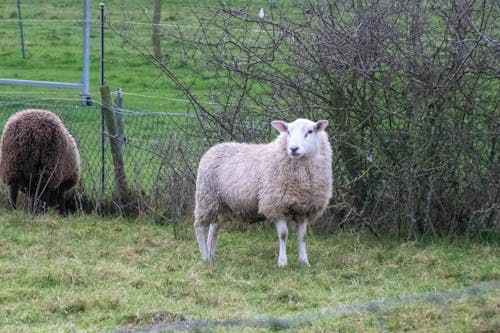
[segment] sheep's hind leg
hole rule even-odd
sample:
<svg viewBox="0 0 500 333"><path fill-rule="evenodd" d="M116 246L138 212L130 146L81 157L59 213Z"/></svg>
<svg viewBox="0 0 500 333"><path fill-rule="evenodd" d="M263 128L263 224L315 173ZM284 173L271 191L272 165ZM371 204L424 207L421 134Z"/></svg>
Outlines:
<svg viewBox="0 0 500 333"><path fill-rule="evenodd" d="M75 181L67 181L63 183L62 183L57 191L57 196L59 207L60 215L64 217L65 216L67 216L68 212L66 206L65 193L75 185Z"/></svg>
<svg viewBox="0 0 500 333"><path fill-rule="evenodd" d="M37 214L39 210L40 211L43 213L47 213L48 212L49 198L50 197L49 190L45 188L46 189L43 189L41 195L40 193L40 198L38 201Z"/></svg>
<svg viewBox="0 0 500 333"><path fill-rule="evenodd" d="M194 226L195 232L199 247L203 262L204 261L208 261L209 257L207 245L205 238L206 227L204 224L197 220L195 220Z"/></svg>
<svg viewBox="0 0 500 333"><path fill-rule="evenodd" d="M297 227L298 249L298 256L299 262L300 262L308 266L310 266L307 255L306 250L306 246L305 239L307 228L307 221L302 221L304 222L297 223Z"/></svg>
<svg viewBox="0 0 500 333"><path fill-rule="evenodd" d="M282 267L287 266L286 241L287 242L288 237L288 233L287 222L284 220L278 220L276 223L276 227L278 234L280 246L279 249L278 266Z"/></svg>

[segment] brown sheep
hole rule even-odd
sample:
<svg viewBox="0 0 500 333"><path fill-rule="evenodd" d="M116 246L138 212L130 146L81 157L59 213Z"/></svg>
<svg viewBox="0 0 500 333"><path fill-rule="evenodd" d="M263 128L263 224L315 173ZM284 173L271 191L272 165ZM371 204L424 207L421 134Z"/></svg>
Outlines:
<svg viewBox="0 0 500 333"><path fill-rule="evenodd" d="M33 109L28 109L16 113L9 118L4 128L1 140L0 175L4 183L9 187L11 207L16 210L17 195L20 190L28 195L34 208L39 201L44 211L46 211L51 198L57 198L61 215L66 215L64 193L78 183L80 178L80 155L75 141L58 116L49 111Z"/></svg>

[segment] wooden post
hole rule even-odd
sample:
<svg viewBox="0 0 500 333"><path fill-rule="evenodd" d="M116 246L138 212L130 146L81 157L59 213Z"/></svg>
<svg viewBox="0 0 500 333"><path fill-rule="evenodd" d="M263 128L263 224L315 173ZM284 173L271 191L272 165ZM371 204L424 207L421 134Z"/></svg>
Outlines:
<svg viewBox="0 0 500 333"><path fill-rule="evenodd" d="M114 113L116 130L116 136L118 139L118 145L122 153L123 151L122 147L125 139L124 134L123 115L122 110L123 106L123 102L122 89L120 88L116 90L116 95L114 100L114 104L116 112Z"/></svg>
<svg viewBox="0 0 500 333"><path fill-rule="evenodd" d="M120 139L118 135L111 97L109 86L101 86L100 89L101 97L103 105L104 117L109 135L110 147L114 165L115 183L115 190L120 200L126 199L128 195L128 190L125 171L122 154L120 147Z"/></svg>

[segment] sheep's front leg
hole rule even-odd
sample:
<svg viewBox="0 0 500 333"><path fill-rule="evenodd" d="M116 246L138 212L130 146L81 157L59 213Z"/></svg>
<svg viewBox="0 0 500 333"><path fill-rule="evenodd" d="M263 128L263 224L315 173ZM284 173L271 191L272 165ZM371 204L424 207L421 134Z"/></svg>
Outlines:
<svg viewBox="0 0 500 333"><path fill-rule="evenodd" d="M297 224L297 228L298 248L298 252L299 262L300 262L308 266L310 266L307 255L306 251L306 247L305 238L307 230L307 221L304 221Z"/></svg>
<svg viewBox="0 0 500 333"><path fill-rule="evenodd" d="M64 190L60 188L57 193L59 205L60 215L64 217L67 216L67 212L65 204Z"/></svg>
<svg viewBox="0 0 500 333"><path fill-rule="evenodd" d="M278 266L282 267L287 266L286 241L287 243L288 235L288 231L287 224L285 220L278 220L276 223L276 227L278 234L280 246L279 250L278 265Z"/></svg>
<svg viewBox="0 0 500 333"><path fill-rule="evenodd" d="M212 261L215 257L218 235L219 230L223 222L223 221L219 216L218 219L216 223L212 223L209 228L207 240L208 254L208 259Z"/></svg>
<svg viewBox="0 0 500 333"><path fill-rule="evenodd" d="M194 226L195 232L199 247L203 262L204 261L208 261L209 259L207 244L205 240L205 235L206 229L205 225L199 222L200 221L195 221Z"/></svg>
<svg viewBox="0 0 500 333"><path fill-rule="evenodd" d="M18 185L18 183L16 182L12 182L10 185L10 202L12 209L16 210L17 206Z"/></svg>

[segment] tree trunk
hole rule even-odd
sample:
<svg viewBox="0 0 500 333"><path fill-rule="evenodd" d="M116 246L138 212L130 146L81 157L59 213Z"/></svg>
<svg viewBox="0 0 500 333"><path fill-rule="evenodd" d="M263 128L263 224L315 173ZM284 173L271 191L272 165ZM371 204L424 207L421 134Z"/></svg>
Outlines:
<svg viewBox="0 0 500 333"><path fill-rule="evenodd" d="M153 56L160 62L162 58L161 47L161 30L159 25L161 18L161 0L153 0L154 5L153 14L152 38L153 52Z"/></svg>
<svg viewBox="0 0 500 333"><path fill-rule="evenodd" d="M117 135L116 121L115 118L112 105L110 91L108 86L101 86L100 90L102 99L104 106L104 116L109 135L111 152L113 160L115 177L115 190L120 201L125 201L128 195L127 183L124 164L119 142Z"/></svg>

